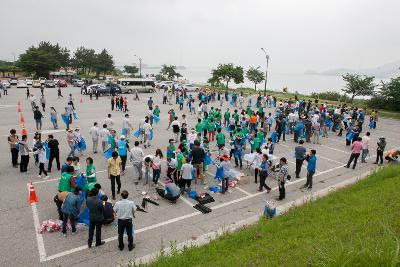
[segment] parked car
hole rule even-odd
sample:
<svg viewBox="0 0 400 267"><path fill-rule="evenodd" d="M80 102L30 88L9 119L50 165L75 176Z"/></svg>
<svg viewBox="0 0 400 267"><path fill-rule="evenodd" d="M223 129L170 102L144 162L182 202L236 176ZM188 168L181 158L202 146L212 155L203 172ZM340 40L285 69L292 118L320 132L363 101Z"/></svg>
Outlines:
<svg viewBox="0 0 400 267"><path fill-rule="evenodd" d="M57 84L59 87L67 87L68 85L66 81L62 79L60 79Z"/></svg>
<svg viewBox="0 0 400 267"><path fill-rule="evenodd" d="M5 88L10 88L11 86L9 82L10 81L4 80L3 80L0 82L4 89Z"/></svg>
<svg viewBox="0 0 400 267"><path fill-rule="evenodd" d="M32 79L28 79L27 78L26 83L28 86L32 86L33 80Z"/></svg>
<svg viewBox="0 0 400 267"><path fill-rule="evenodd" d="M47 88L55 88L55 84L53 80L45 80L44 86Z"/></svg>
<svg viewBox="0 0 400 267"><path fill-rule="evenodd" d="M200 87L198 87L192 84L183 84L179 87L177 87L181 90L186 90L188 92L195 92L199 91Z"/></svg>
<svg viewBox="0 0 400 267"><path fill-rule="evenodd" d="M169 87L173 87L171 86L175 83L172 81L165 81L158 83L157 88L160 89L165 89Z"/></svg>
<svg viewBox="0 0 400 267"><path fill-rule="evenodd" d="M18 80L17 87L18 88L28 88L28 86L24 80L20 80L19 82Z"/></svg>
<svg viewBox="0 0 400 267"><path fill-rule="evenodd" d="M44 85L46 80L46 78L42 77L40 77L38 78L41 84Z"/></svg>
<svg viewBox="0 0 400 267"><path fill-rule="evenodd" d="M77 87L81 87L84 83L84 81L82 80L75 80L73 84L73 86Z"/></svg>
<svg viewBox="0 0 400 267"><path fill-rule="evenodd" d="M17 85L18 84L18 80L16 78L12 78L11 77L10 82L11 87L13 85Z"/></svg>
<svg viewBox="0 0 400 267"><path fill-rule="evenodd" d="M32 87L35 88L40 88L41 86L41 84L39 80L34 80L32 83Z"/></svg>

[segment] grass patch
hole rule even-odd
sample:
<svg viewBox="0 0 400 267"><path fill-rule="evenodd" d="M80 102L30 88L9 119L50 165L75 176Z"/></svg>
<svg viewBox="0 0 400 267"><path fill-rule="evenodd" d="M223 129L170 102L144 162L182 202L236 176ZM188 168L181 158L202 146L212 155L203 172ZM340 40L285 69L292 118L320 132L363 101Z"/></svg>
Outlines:
<svg viewBox="0 0 400 267"><path fill-rule="evenodd" d="M162 256L148 266L400 266L399 246L400 222L400 195L398 191L400 187L400 166L390 166L375 173L366 179L352 186L301 207L293 209L287 213L272 220L261 219L257 224L231 234L225 234L220 238L204 246L184 250L183 252L170 257Z"/></svg>

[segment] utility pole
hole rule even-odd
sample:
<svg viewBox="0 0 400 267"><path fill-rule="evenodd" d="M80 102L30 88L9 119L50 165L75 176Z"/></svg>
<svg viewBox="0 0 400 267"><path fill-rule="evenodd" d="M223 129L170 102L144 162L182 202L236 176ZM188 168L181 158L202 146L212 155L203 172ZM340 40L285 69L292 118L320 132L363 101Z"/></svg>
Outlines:
<svg viewBox="0 0 400 267"><path fill-rule="evenodd" d="M266 96L267 81L268 73L268 72L269 56L264 48L262 48L260 49L264 52L266 59L266 68L265 75L264 90L264 96Z"/></svg>
<svg viewBox="0 0 400 267"><path fill-rule="evenodd" d="M142 58L139 57L135 54L134 56L138 58L139 62L139 72L141 78L142 76L141 70L142 62Z"/></svg>

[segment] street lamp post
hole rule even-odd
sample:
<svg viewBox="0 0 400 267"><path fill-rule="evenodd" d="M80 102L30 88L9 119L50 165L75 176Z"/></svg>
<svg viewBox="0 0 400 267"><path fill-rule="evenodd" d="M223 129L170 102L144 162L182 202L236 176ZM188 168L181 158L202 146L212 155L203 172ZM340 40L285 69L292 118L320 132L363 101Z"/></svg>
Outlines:
<svg viewBox="0 0 400 267"><path fill-rule="evenodd" d="M139 71L140 77L142 77L141 68L142 62L142 58L139 57L135 54L134 56L138 58L139 62Z"/></svg>
<svg viewBox="0 0 400 267"><path fill-rule="evenodd" d="M266 94L267 82L268 72L269 56L264 48L262 48L260 49L264 52L266 59L266 67L265 76L264 91L264 96L266 96Z"/></svg>

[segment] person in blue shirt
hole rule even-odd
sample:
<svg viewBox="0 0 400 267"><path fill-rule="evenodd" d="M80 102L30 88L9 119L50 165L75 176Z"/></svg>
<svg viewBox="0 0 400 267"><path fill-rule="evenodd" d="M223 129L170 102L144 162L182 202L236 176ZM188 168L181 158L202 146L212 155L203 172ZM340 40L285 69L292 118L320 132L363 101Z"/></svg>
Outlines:
<svg viewBox="0 0 400 267"><path fill-rule="evenodd" d="M81 190L79 187L75 187L73 193L69 193L65 199L62 206L61 210L63 214L62 231L63 235L66 236L67 221L70 220L73 235L76 231L76 220L78 217L80 210L81 203L80 198L80 194Z"/></svg>
<svg viewBox="0 0 400 267"><path fill-rule="evenodd" d="M131 152L130 151L129 146L125 139L125 136L123 135L121 135L120 140L117 145L118 151L118 153L121 159L121 163L122 167L121 175L125 175L124 174L127 158L127 151Z"/></svg>
<svg viewBox="0 0 400 267"><path fill-rule="evenodd" d="M234 151L235 165L237 168L239 165L241 170L243 165L242 162L242 157L244 145L245 142L244 141L238 134L234 142Z"/></svg>
<svg viewBox="0 0 400 267"><path fill-rule="evenodd" d="M312 178L316 171L316 163L317 159L315 155L316 155L316 150L312 149L308 155L306 157L306 161L308 162L307 171L307 179L306 184L301 187L301 188L305 188L312 189Z"/></svg>

